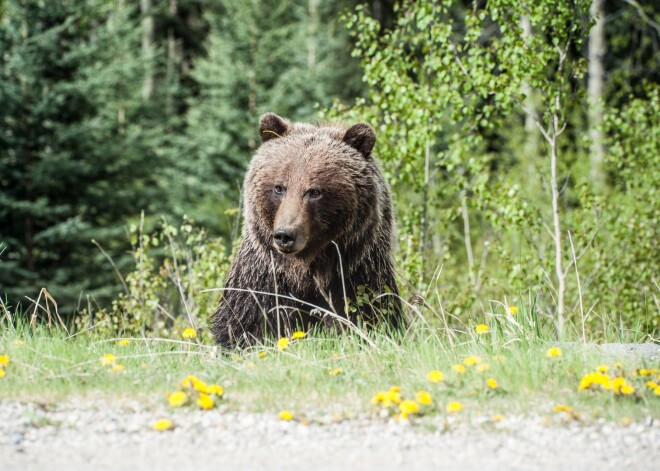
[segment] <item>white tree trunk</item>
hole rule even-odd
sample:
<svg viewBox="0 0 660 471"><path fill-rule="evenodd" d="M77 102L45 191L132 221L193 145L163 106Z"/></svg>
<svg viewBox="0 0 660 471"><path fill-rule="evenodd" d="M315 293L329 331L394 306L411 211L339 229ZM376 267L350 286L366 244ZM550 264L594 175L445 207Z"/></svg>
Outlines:
<svg viewBox="0 0 660 471"><path fill-rule="evenodd" d="M152 5L151 0L140 0L140 9L142 16L142 39L141 43L142 49L142 55L146 65L146 71L143 84L142 93L142 99L149 100L153 92L154 84L153 66L154 46L154 21L151 12Z"/></svg>
<svg viewBox="0 0 660 471"><path fill-rule="evenodd" d="M526 162L528 176L531 181L537 175L535 164L536 158L539 154L539 133L536 124L538 117L537 107L534 97L534 92L527 78L523 83L523 91L526 96L524 106L527 111L525 114L525 122L524 127L525 131L524 154L524 158ZM529 41L533 35L531 24L527 16L522 15L520 21L523 37L525 41Z"/></svg>
<svg viewBox="0 0 660 471"><path fill-rule="evenodd" d="M588 89L589 105L588 109L590 145L590 172L591 178L597 188L602 189L605 184L604 161L605 151L601 129L603 114L604 68L604 59L606 51L604 0L592 0L590 14L596 21L589 34L589 46L588 57L589 61L588 74Z"/></svg>
<svg viewBox="0 0 660 471"><path fill-rule="evenodd" d="M557 330L561 339L563 337L565 320L565 305L566 277L563 266L562 234L559 205L559 187L557 165L558 167L557 142L558 116L558 111L553 116L554 125L552 138L550 142L551 150L550 162L551 166L551 192L554 235L555 255L555 270L558 282L557 291L557 315L556 320ZM559 100L557 99L557 108L559 108Z"/></svg>

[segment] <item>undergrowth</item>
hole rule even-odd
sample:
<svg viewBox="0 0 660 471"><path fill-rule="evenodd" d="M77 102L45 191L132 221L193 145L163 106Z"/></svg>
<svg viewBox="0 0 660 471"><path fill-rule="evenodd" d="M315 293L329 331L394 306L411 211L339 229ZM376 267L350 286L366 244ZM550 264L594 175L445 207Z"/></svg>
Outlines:
<svg viewBox="0 0 660 471"><path fill-rule="evenodd" d="M514 315L509 307L508 313L488 319L488 331L478 335L473 325L462 330L432 327L419 320L413 322L407 333L373 332L367 334L368 341L351 331L339 335L313 330L282 349L283 343L273 339L241 351L221 352L206 338L107 338L91 331L69 336L60 328L10 323L5 316L0 344L0 354L8 357L0 383L0 400L33 400L49 402L81 397L112 399L123 397L137 398L148 404L167 404L167 394L176 390L181 380L190 375L221 385L225 391L223 402L228 409L273 412L284 409L306 417L330 412L348 418L360 413L396 417L398 404L372 404L378 392L395 388L402 399L414 398L419 391L429 392L433 401L419 413L427 415L445 414L449 402L460 402L467 416L484 415L491 416L530 413L552 416L554 406L569 406L571 420L590 420L601 417L618 421L660 415L660 397L647 383L660 382L658 361L647 364L642 358L634 356L608 356L592 344L583 344L575 334L575 342L549 342L534 329L534 321L521 309ZM578 392L581 377L606 366L610 375L622 377L635 391L626 395L595 386ZM430 371L440 371L445 378L433 383L429 378ZM103 365L102 357L113 354L113 360Z"/></svg>

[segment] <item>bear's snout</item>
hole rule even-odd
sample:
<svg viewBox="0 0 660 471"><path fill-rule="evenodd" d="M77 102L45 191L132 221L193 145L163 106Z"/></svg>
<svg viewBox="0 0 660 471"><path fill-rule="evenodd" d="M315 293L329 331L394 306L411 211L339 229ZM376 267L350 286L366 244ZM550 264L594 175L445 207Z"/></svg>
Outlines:
<svg viewBox="0 0 660 471"><path fill-rule="evenodd" d="M277 229L274 233L274 242L277 249L281 251L286 253L290 253L294 247L296 239L296 231L293 229Z"/></svg>
<svg viewBox="0 0 660 471"><path fill-rule="evenodd" d="M292 255L297 254L305 249L309 240L310 230L308 216L296 198L288 197L283 200L277 212L273 223L272 242L275 249L282 254Z"/></svg>

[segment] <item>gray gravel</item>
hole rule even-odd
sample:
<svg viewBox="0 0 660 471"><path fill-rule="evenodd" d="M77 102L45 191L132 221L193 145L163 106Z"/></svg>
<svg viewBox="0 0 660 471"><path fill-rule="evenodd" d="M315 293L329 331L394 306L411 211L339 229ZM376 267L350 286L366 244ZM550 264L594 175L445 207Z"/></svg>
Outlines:
<svg viewBox="0 0 660 471"><path fill-rule="evenodd" d="M315 417L311 424L284 422L269 414L229 412L221 408L207 412L189 409L172 411L165 407L146 406L132 399L110 402L79 400L46 406L30 403L0 402L0 471L61 470L185 470L189 469L312 470L350 469L355 470L424 469L469 470L499 469L518 470L657 470L660 462L660 422L649 417L645 421L624 426L600 420L588 424L563 420L560 413L551 420L546 417L511 416L495 424L487 417L463 415L445 424L444 417L426 418L424 422L413 425L376 417L360 416L337 422L330 416ZM157 432L150 429L154 421L162 417L172 418L177 427L173 431Z"/></svg>
<svg viewBox="0 0 660 471"><path fill-rule="evenodd" d="M562 344L574 348L585 348L589 351L597 353L604 358L611 358L619 360L627 357L640 359L648 362L660 360L660 344L648 342L642 343L614 343L596 344L590 343L584 344L573 342L566 342Z"/></svg>

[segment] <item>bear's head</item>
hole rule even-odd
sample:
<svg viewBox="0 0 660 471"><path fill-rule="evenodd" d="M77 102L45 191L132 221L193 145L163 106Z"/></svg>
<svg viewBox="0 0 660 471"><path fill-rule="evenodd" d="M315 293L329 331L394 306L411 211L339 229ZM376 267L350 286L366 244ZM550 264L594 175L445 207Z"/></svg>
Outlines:
<svg viewBox="0 0 660 471"><path fill-rule="evenodd" d="M282 256L311 261L334 241L345 245L377 224L380 204L378 170L371 154L376 139L374 130L368 124L360 123L347 129L335 124L310 125L290 122L272 113L267 113L261 117L260 130L262 144L251 161L245 183L246 224L262 245L274 249Z"/></svg>

